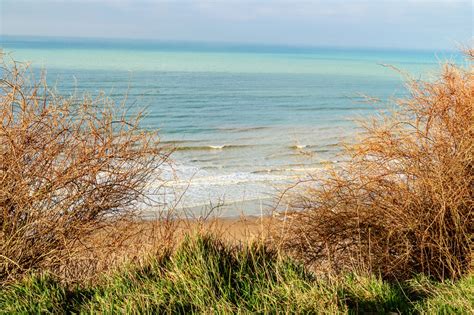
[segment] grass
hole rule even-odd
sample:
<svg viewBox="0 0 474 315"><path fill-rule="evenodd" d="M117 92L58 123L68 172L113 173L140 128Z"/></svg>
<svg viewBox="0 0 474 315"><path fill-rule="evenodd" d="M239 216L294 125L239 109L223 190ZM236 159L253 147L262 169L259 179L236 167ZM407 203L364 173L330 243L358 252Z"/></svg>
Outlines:
<svg viewBox="0 0 474 315"><path fill-rule="evenodd" d="M353 274L331 278L320 279L299 264L287 258L282 258L275 252L262 245L230 246L211 236L196 236L187 238L174 253L151 257L141 264L129 265L105 276L93 284L72 285L66 286L48 274L29 275L19 281L2 286L0 297L0 312L11 313L209 313L379 313L474 313L474 276L468 276L457 282L436 283L422 277L401 283L390 283L373 276L360 276Z"/></svg>

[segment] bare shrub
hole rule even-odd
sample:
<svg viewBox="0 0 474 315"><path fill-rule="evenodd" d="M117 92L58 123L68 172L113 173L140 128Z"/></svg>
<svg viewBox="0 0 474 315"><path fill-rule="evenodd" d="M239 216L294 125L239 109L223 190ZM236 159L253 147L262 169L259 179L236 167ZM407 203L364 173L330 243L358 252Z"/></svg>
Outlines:
<svg viewBox="0 0 474 315"><path fill-rule="evenodd" d="M1 122L0 137L0 280L36 267L53 269L66 260L84 238L133 214L146 199L145 192L150 181L160 182L160 166L167 161L169 152L160 147L157 134L139 129L140 114L129 116L123 106L118 105L103 95L94 98L86 96L80 98L60 96L46 86L45 80L35 81L31 70L24 64L2 61L0 87L0 118ZM114 239L119 240L122 235L115 235Z"/></svg>
<svg viewBox="0 0 474 315"><path fill-rule="evenodd" d="M291 215L283 240L283 246L310 264L329 266L333 271L358 266L388 277L407 278L416 273L423 273L438 279L457 278L471 269L473 228L473 204L474 80L472 67L464 68L451 64L445 64L439 79L433 82L408 81L409 97L397 101L397 109L392 113L365 121L362 125L364 130L356 144L347 146L345 152L350 160L338 168L331 169L326 178L316 179L299 190L292 190L289 196ZM473 56L472 50L466 55Z"/></svg>

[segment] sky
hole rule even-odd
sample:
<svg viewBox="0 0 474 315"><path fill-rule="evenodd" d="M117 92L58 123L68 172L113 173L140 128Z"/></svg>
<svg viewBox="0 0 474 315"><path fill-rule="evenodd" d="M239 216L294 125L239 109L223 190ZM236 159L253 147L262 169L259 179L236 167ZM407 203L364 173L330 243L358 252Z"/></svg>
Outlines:
<svg viewBox="0 0 474 315"><path fill-rule="evenodd" d="M459 45L472 43L473 29L473 0L211 0L37 0L0 0L0 34L37 36L152 39L157 40L219 42L344 47L363 47L433 49L456 49Z"/></svg>

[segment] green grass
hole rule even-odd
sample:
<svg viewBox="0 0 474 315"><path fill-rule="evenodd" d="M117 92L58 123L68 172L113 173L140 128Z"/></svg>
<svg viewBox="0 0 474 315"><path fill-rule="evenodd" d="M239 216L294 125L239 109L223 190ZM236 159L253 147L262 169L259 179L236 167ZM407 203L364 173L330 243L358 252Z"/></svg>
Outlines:
<svg viewBox="0 0 474 315"><path fill-rule="evenodd" d="M0 312L7 313L207 313L368 313L384 314L390 312L413 313L473 313L474 277L470 276L456 283L435 283L421 277L402 284L386 282L376 278L350 275L336 279L318 279L302 266L288 259L282 259L274 252L260 245L231 247L212 237L202 236L187 239L175 253L150 259L140 266L127 266L112 274L105 276L96 285L66 287L47 274L31 275L16 283L5 286L0 291Z"/></svg>

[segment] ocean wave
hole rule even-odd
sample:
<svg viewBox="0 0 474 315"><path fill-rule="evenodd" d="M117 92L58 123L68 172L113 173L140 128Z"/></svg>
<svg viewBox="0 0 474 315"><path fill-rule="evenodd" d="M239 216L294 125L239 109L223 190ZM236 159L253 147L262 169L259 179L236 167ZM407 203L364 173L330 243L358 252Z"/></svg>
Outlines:
<svg viewBox="0 0 474 315"><path fill-rule="evenodd" d="M310 146L311 145L303 144L294 144L296 145L292 145L291 144L290 149L300 149L309 148Z"/></svg>
<svg viewBox="0 0 474 315"><path fill-rule="evenodd" d="M293 176L286 174L278 174L272 175L263 173L259 174L251 172L237 172L229 174L221 174L219 175L215 174L203 173L202 176L198 176L170 181L165 184L166 187L199 187L200 189L220 186L231 186L248 183L249 184L257 184L286 181L291 180Z"/></svg>
<svg viewBox="0 0 474 315"><path fill-rule="evenodd" d="M202 140L161 140L160 143L162 144L177 145L191 143L200 143L204 141Z"/></svg>
<svg viewBox="0 0 474 315"><path fill-rule="evenodd" d="M238 132L243 132L261 130L268 129L271 127L261 126L256 126L252 127L226 127L216 128L221 131Z"/></svg>
<svg viewBox="0 0 474 315"><path fill-rule="evenodd" d="M216 145L211 144L207 145L200 145L192 146L194 145L188 146L177 146L176 149L178 151L205 151L210 150L208 151L216 150L233 149L251 147L251 145L245 144L228 144Z"/></svg>
<svg viewBox="0 0 474 315"><path fill-rule="evenodd" d="M251 147L251 145L205 145L201 146L177 146L176 149L178 151L199 151L214 150L235 149L240 148Z"/></svg>
<svg viewBox="0 0 474 315"><path fill-rule="evenodd" d="M253 170L252 174L270 174L275 173L280 174L284 173L287 176L298 175L295 173L301 173L305 174L312 173L323 170L322 165L320 166L311 165L305 166L307 165L302 165L299 167L288 167L263 169L254 171Z"/></svg>
<svg viewBox="0 0 474 315"><path fill-rule="evenodd" d="M288 147L293 150L297 150L310 149L309 151L313 153L319 153L336 152L339 145L337 144L335 145L331 144L323 145L319 145L299 144L295 144L297 145L292 145Z"/></svg>

